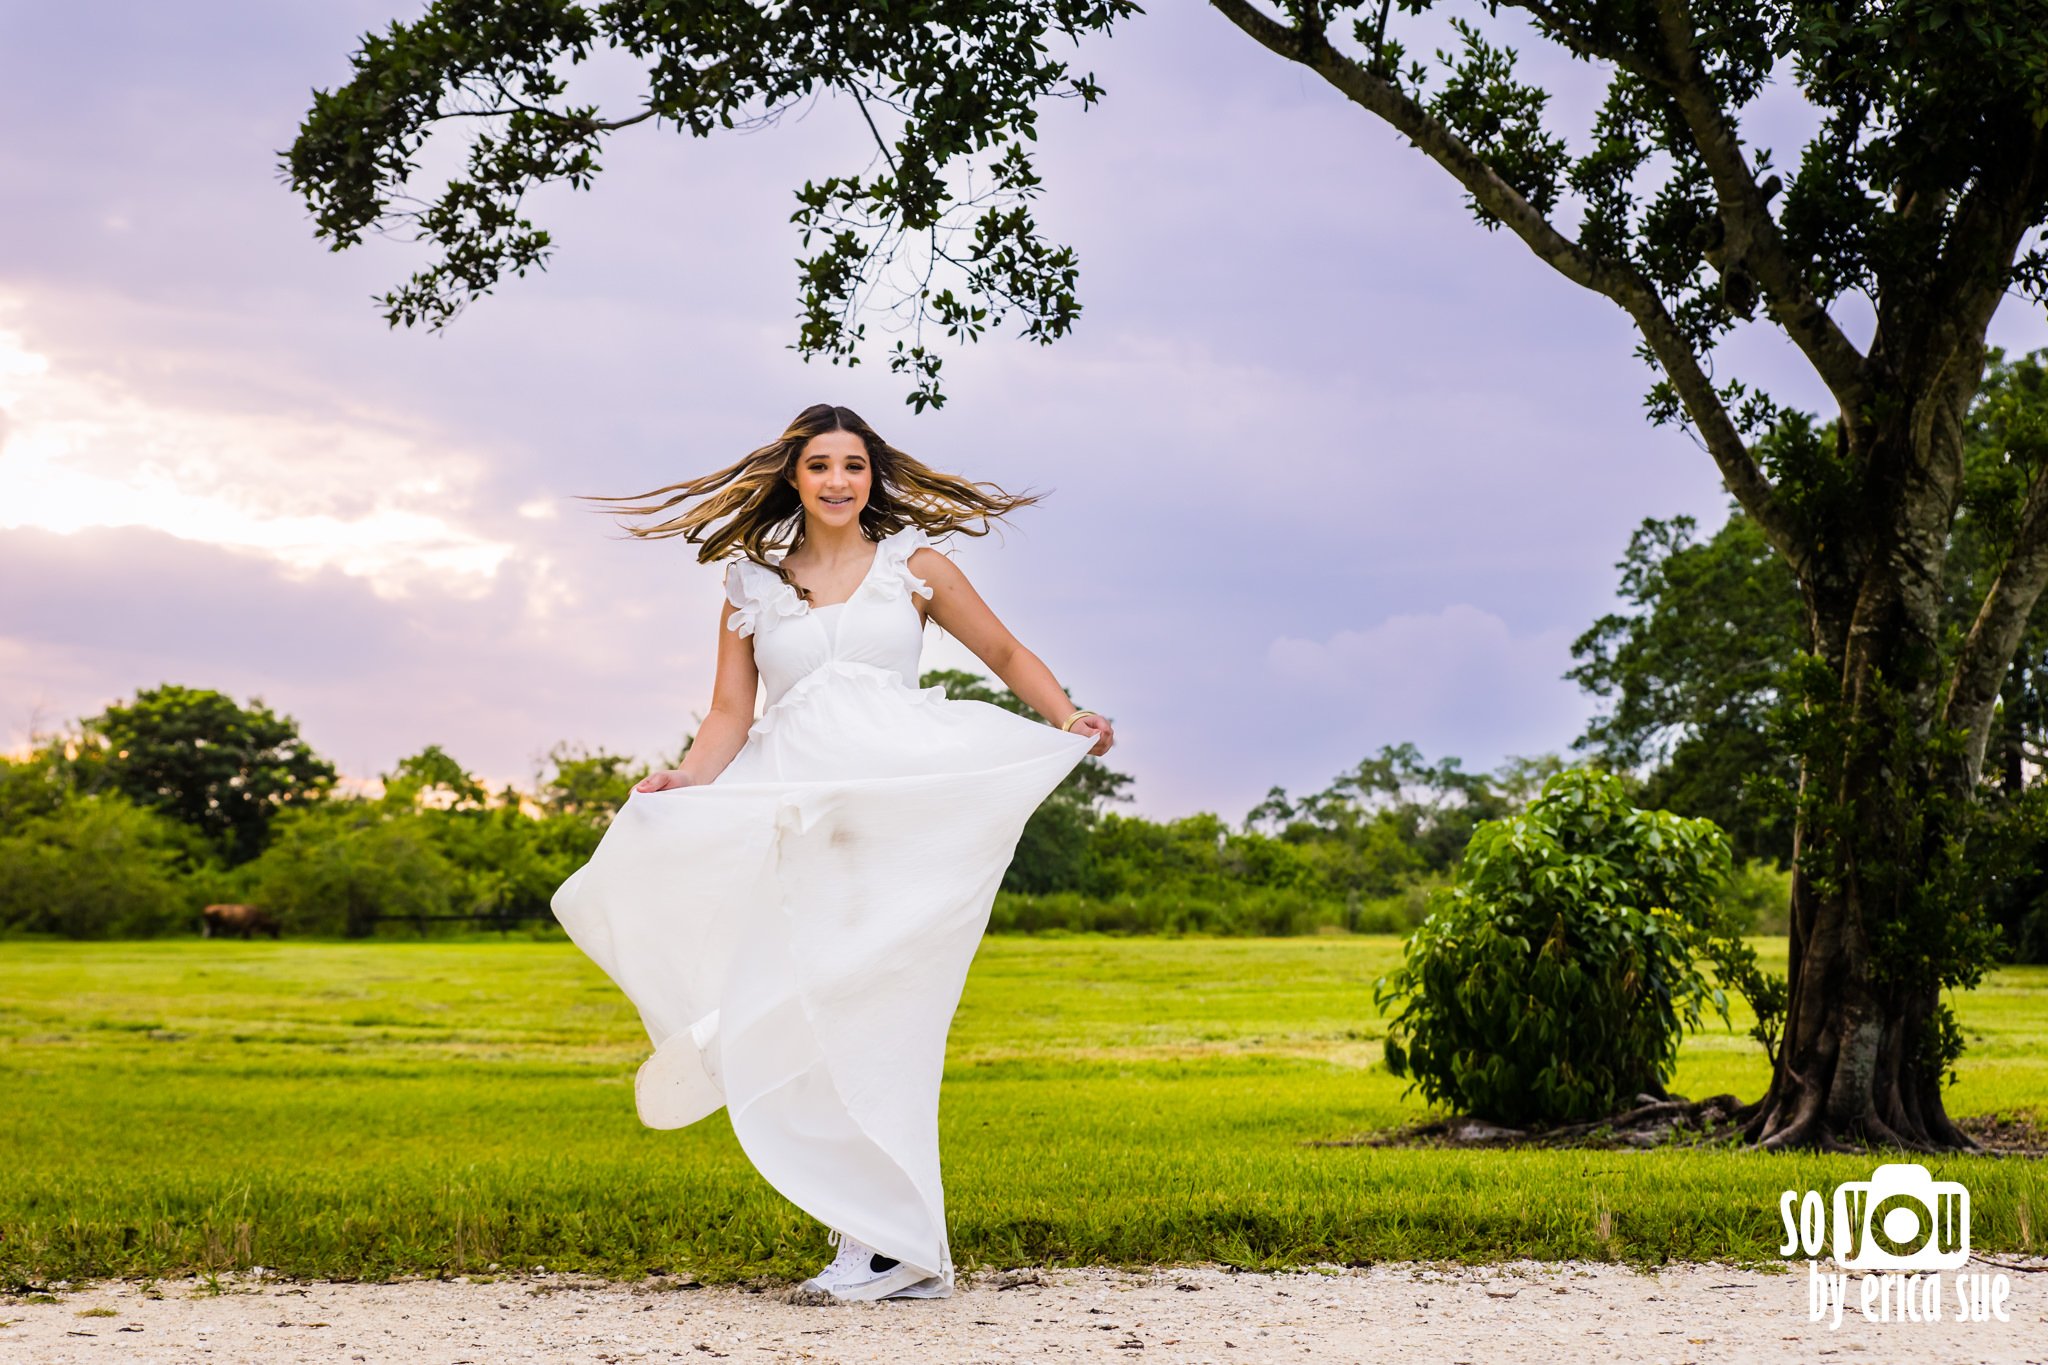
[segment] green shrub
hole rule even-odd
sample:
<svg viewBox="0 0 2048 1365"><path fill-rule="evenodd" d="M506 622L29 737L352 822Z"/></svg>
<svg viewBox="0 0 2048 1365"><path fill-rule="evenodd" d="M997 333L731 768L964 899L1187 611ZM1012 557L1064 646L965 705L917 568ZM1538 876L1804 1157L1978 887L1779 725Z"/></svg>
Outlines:
<svg viewBox="0 0 2048 1365"><path fill-rule="evenodd" d="M1630 808L1618 778L1580 768L1551 776L1525 813L1477 825L1456 879L1406 945L1403 965L1377 984L1380 1006L1396 1003L1385 1050L1388 1067L1434 1104L1515 1127L1587 1120L1610 1114L1640 1093L1662 1094L1685 1029L1698 1027L1704 1005L1726 1014L1726 995L1701 969L1701 959L1727 955L1733 937L1716 894L1730 875L1729 841L1711 821Z"/></svg>
<svg viewBox="0 0 2048 1365"><path fill-rule="evenodd" d="M414 929L422 933L454 911L467 890L462 874L435 846L427 822L414 813L391 814L368 802L331 801L280 815L271 844L246 870L251 900L276 915L288 933L361 937L374 933L381 919L412 919Z"/></svg>
<svg viewBox="0 0 2048 1365"><path fill-rule="evenodd" d="M147 936L196 928L199 899L204 896L204 851L199 837L167 817L140 807L121 795L93 796L64 796L43 813L22 819L0 837L0 930L21 933L50 933L77 939Z"/></svg>

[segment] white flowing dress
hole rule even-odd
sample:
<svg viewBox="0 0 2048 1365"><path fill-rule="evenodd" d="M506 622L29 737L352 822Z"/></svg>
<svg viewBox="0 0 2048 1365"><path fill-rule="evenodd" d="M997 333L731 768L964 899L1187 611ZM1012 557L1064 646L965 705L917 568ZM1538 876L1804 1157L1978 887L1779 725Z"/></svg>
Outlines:
<svg viewBox="0 0 2048 1365"><path fill-rule="evenodd" d="M630 795L591 858L554 893L552 909L573 940L636 1005L655 1049L636 1076L636 1109L648 1127L681 1128L725 1106L738 1142L763 1177L802 1210L887 1255L953 1282L940 1172L937 1114L946 1036L999 884L1028 816L1083 758L1094 740L916 683L924 628L910 594L932 595L906 562L928 539L914 527L881 539L864 580L848 602L813 609L773 572L745 558L728 564L729 628L752 640L766 702L741 751L710 784Z"/></svg>

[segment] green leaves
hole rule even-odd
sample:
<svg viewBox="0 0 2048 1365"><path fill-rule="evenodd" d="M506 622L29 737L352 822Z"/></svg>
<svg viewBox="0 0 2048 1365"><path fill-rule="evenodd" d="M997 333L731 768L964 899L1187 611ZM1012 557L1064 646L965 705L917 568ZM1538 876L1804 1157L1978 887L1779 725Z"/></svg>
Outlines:
<svg viewBox="0 0 2048 1365"><path fill-rule="evenodd" d="M274 815L286 807L315 799L334 785L335 769L301 740L294 720L276 715L256 699L243 707L217 691L169 685L139 691L132 702L115 704L83 724L105 747L105 775L111 789L204 833L230 862L246 861L263 848Z"/></svg>
<svg viewBox="0 0 2048 1365"><path fill-rule="evenodd" d="M869 340L864 314L890 317L889 368L913 381L907 400L916 408L941 405L940 358L923 337L928 321L955 342L971 342L1015 317L1020 335L1046 345L1070 332L1080 314L1075 253L1043 238L1027 204L1043 187L1029 153L1045 99L1100 100L1101 85L1048 56L1050 35L1076 40L1139 11L1131 0L930 0L912 5L811 0L766 7L739 0L618 0L589 7L556 0L438 0L418 19L363 38L347 85L318 93L281 169L313 213L316 236L344 250L372 232L406 237L429 248L430 263L378 300L391 325L443 327L507 276L545 268L552 239L521 212L527 192L549 182L589 189L605 137L640 121L667 122L696 136L763 126L823 94L847 96L843 111L866 127L875 149L867 168L803 186L792 218L807 254L798 259L797 352L852 366ZM643 62L648 82L641 107L612 117L566 100L571 76L601 42ZM424 199L409 192L422 147L435 136L466 138L463 168Z"/></svg>
<svg viewBox="0 0 2048 1365"><path fill-rule="evenodd" d="M1461 44L1456 56L1438 50L1436 57L1450 72L1444 88L1427 102L1428 110L1489 162L1495 172L1541 213L1547 214L1555 207L1569 160L1564 139L1543 129L1542 115L1550 97L1542 88L1514 80L1515 53L1491 43L1469 22L1453 18L1450 23ZM1468 196L1468 205L1477 220L1491 231L1501 221Z"/></svg>
<svg viewBox="0 0 2048 1365"><path fill-rule="evenodd" d="M1385 1058L1392 1072L1409 1076L1426 1099L1478 1117L1518 1126L1589 1120L1614 1111L1642 1092L1662 1093L1684 1031L1698 1026L1707 1008L1727 1019L1726 994L1702 970L1703 961L1738 963L1745 946L1725 919L1717 898L1730 873L1728 841L1711 822L1629 807L1619 778L1576 768L1552 776L1524 814L1483 823L1472 833L1457 879L1407 945L1403 965L1374 988L1380 1008L1394 1006Z"/></svg>
<svg viewBox="0 0 2048 1365"><path fill-rule="evenodd" d="M199 834L160 812L141 807L117 792L96 795L66 795L50 809L19 820L0 820L0 932L55 933L71 938L136 937L193 931L197 924L196 910L217 887L220 879Z"/></svg>

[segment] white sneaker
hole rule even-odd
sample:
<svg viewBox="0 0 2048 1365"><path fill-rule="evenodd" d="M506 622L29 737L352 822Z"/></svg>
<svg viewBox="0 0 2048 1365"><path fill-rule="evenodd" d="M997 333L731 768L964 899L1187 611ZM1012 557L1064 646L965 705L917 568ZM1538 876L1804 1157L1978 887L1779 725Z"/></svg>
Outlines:
<svg viewBox="0 0 2048 1365"><path fill-rule="evenodd" d="M832 1230L829 1239L839 1244L839 1253L833 1262L799 1287L803 1290L820 1291L845 1301L870 1301L901 1295L906 1290L935 1278L923 1269L884 1256L854 1238ZM886 1268L877 1268L878 1262L889 1262ZM925 1293L918 1297L944 1296Z"/></svg>
<svg viewBox="0 0 2048 1365"><path fill-rule="evenodd" d="M870 1253L863 1245L850 1238L842 1239L837 1229L828 1231L828 1240L839 1246L838 1257L800 1285L799 1290L824 1292L829 1293L831 1284L841 1276L852 1271L856 1265L865 1263Z"/></svg>

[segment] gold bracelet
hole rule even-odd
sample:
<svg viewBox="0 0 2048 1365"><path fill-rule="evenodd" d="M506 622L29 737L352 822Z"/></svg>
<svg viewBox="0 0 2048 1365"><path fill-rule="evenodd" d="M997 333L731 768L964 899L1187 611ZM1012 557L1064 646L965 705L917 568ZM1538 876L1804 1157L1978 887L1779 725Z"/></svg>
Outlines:
<svg viewBox="0 0 2048 1365"><path fill-rule="evenodd" d="M1070 733L1075 722L1085 717L1094 716L1099 714L1091 710L1083 709L1075 712L1061 727L1063 731Z"/></svg>

